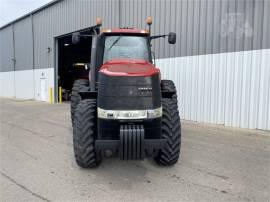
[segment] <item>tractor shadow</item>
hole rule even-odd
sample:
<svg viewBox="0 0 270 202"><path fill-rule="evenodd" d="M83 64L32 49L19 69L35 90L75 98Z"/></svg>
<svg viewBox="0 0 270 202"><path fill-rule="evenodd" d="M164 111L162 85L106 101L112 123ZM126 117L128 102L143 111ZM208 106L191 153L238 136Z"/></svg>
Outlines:
<svg viewBox="0 0 270 202"><path fill-rule="evenodd" d="M106 186L108 186L112 190L130 190L137 186L139 186L143 183L148 184L146 183L151 183L150 179L149 179L147 174L155 167L159 167L154 161L150 159L146 159L143 161L123 161L117 158L105 158L97 169L94 170L96 176L95 183L99 184L101 183Z"/></svg>

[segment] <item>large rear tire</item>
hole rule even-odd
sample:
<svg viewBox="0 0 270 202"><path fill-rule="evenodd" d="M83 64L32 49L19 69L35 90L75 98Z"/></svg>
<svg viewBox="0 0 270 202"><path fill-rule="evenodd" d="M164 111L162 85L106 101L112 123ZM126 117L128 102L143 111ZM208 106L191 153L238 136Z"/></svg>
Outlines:
<svg viewBox="0 0 270 202"><path fill-rule="evenodd" d="M163 91L176 92L176 88L172 80L161 80L161 90Z"/></svg>
<svg viewBox="0 0 270 202"><path fill-rule="evenodd" d="M157 163L166 166L170 166L175 164L178 160L180 155L181 141L181 126L178 108L177 101L177 99L169 98L163 98L162 101L163 116L162 117L162 138L166 139L168 141L167 142L164 148L160 150L158 154L155 158L155 159Z"/></svg>
<svg viewBox="0 0 270 202"><path fill-rule="evenodd" d="M83 168L92 168L98 166L101 160L101 155L96 153L95 146L95 141L97 134L97 104L95 99L88 99L80 101L78 105L75 112L73 132L73 143L75 158L78 165Z"/></svg>
<svg viewBox="0 0 270 202"><path fill-rule="evenodd" d="M161 80L161 91L166 92L170 92L172 93L172 97L170 98L175 99L177 100L177 94L175 85L173 81L171 80Z"/></svg>
<svg viewBox="0 0 270 202"><path fill-rule="evenodd" d="M72 127L74 124L74 120L75 112L76 108L79 103L81 99L80 95L79 94L80 91L88 91L89 89L89 81L85 79L78 79L77 81L76 79L73 85L71 96L71 113Z"/></svg>

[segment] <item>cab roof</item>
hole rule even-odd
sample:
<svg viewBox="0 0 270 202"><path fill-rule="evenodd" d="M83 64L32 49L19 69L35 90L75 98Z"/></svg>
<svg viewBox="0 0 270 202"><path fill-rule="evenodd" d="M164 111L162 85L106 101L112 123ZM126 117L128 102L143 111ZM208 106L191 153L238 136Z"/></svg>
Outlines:
<svg viewBox="0 0 270 202"><path fill-rule="evenodd" d="M127 34L140 34L145 35L149 34L149 31L147 30L142 29L130 28L115 28L113 29L102 29L101 31L104 33L110 33L115 34L113 33L120 34L120 33Z"/></svg>

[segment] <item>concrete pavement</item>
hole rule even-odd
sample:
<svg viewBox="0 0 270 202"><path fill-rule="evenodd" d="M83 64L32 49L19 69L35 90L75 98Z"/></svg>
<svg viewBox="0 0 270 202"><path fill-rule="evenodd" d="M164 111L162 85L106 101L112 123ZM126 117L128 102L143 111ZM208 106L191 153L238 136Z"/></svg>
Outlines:
<svg viewBox="0 0 270 202"><path fill-rule="evenodd" d="M101 165L96 169L82 169L77 166L73 158L72 135L68 104L62 104L50 105L46 103L31 101L22 101L6 99L1 99L0 118L0 201L156 201L270 201L270 132L254 130L235 129L219 126L183 121L182 126L182 142L181 159L174 167L158 167L152 159L141 161L131 161L127 162L116 159L104 159Z"/></svg>

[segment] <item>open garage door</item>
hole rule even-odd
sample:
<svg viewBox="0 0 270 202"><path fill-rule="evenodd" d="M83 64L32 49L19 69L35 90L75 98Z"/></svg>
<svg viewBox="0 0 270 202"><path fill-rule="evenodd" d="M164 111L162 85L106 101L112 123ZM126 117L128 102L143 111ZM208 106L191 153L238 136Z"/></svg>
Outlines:
<svg viewBox="0 0 270 202"><path fill-rule="evenodd" d="M72 87L75 80L84 78L88 80L88 75L90 60L91 51L91 47L92 37L81 37L79 44L72 44L72 38L71 34L58 38L58 75L57 80L58 86L62 88L62 101L69 101ZM84 32L85 35L90 33Z"/></svg>

